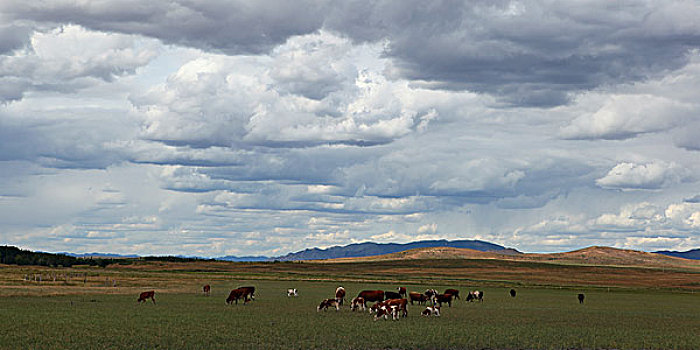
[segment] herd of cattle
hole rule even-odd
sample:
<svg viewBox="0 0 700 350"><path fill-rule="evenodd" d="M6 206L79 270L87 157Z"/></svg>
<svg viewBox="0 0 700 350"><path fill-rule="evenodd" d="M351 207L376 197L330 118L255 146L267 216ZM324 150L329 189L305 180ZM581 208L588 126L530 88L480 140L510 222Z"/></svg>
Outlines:
<svg viewBox="0 0 700 350"><path fill-rule="evenodd" d="M367 302L374 302L375 304L369 307L370 314L374 314L375 320L383 317L387 320L390 315L393 320L397 320L401 317L408 317L407 305L417 303L420 305L426 305L425 309L420 313L425 316L440 316L440 309L444 303L451 307L453 300L460 298L458 289L447 289L443 294L434 289L427 289L424 293L412 292L407 293L406 287L398 287L396 292L392 291L374 290L366 290L362 291L354 298L351 301L350 309L353 311L360 310L367 310ZM317 311L325 310L332 306L339 311L345 300L346 290L341 286L336 289L335 297L322 300L320 304L317 308ZM483 302L484 291L469 291L465 301L476 301Z"/></svg>
<svg viewBox="0 0 700 350"><path fill-rule="evenodd" d="M359 310L367 310L367 302L375 302L369 309L369 313L374 315L375 320L380 318L397 320L401 317L408 317L407 305L415 302L419 305L425 305L425 309L420 314L424 316L440 316L440 310L443 304L447 304L451 308L453 300L461 299L457 289L446 289L443 294L434 289L427 289L424 293L414 292L407 292L406 287L398 287L396 292L379 290L364 290L351 300L350 310L354 311ZM238 304L238 299L243 299L244 304L255 299L255 286L246 286L231 290L225 304ZM335 297L322 300L318 307L317 311L333 308L340 310L346 299L346 289L340 285L335 292ZM483 302L484 294L482 290L469 291L465 299L466 302ZM155 305L155 290L140 293L137 303L146 302L150 298ZM298 290L290 287L287 291L287 297L298 297ZM202 289L203 294L209 297L211 290L210 285L205 285ZM584 302L584 294L577 294L579 304ZM512 288L509 292L511 297L516 297L516 291Z"/></svg>

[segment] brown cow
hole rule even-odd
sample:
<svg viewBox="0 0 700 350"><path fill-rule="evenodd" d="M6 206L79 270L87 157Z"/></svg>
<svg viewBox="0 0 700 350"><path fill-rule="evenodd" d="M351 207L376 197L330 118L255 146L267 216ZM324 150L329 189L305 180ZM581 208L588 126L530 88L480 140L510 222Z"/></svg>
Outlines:
<svg viewBox="0 0 700 350"><path fill-rule="evenodd" d="M322 308L324 311L329 307L335 307L337 311L341 309L340 308L339 301L336 299L324 299L317 308L317 311L320 311Z"/></svg>
<svg viewBox="0 0 700 350"><path fill-rule="evenodd" d="M415 292L410 292L409 294L409 298L412 305L414 301L417 301L419 305L424 303L429 300L428 296L427 296L424 294L419 293Z"/></svg>
<svg viewBox="0 0 700 350"><path fill-rule="evenodd" d="M363 308L366 308L366 302L370 301L371 302L376 302L383 301L384 299L384 291L380 290L366 290L360 292L357 297L359 297L363 298L364 302L363 303Z"/></svg>
<svg viewBox="0 0 700 350"><path fill-rule="evenodd" d="M448 303L448 306L451 307L451 305L453 297L451 294L437 294L435 296L433 304L437 303L440 306L442 306L442 303Z"/></svg>
<svg viewBox="0 0 700 350"><path fill-rule="evenodd" d="M404 298L407 298L407 291L406 287L398 287L397 289L400 296Z"/></svg>
<svg viewBox="0 0 700 350"><path fill-rule="evenodd" d="M361 307L362 307L363 312L366 308L366 303L363 297L357 297L351 300L351 310L354 311Z"/></svg>
<svg viewBox="0 0 700 350"><path fill-rule="evenodd" d="M375 316L375 320L383 316L386 319L390 313L393 320L399 320L399 312L401 312L401 317L407 317L407 306L408 302L407 299L391 299L383 302L378 303L373 306L373 308L376 307L377 314Z"/></svg>
<svg viewBox="0 0 700 350"><path fill-rule="evenodd" d="M210 294L210 292L211 288L209 284L208 284L204 286L203 287L203 293L205 296L209 296Z"/></svg>
<svg viewBox="0 0 700 350"><path fill-rule="evenodd" d="M451 294L455 300L460 299L459 295L459 291L456 289L446 289L444 293L442 294Z"/></svg>
<svg viewBox="0 0 700 350"><path fill-rule="evenodd" d="M156 304L154 296L155 296L155 291L151 290L151 291L142 292L137 300L140 305L142 301L143 302L147 302L147 299L151 298L150 299L152 300L153 304Z"/></svg>
<svg viewBox="0 0 700 350"><path fill-rule="evenodd" d="M335 298L336 296L336 300L338 300L340 305L344 305L343 304L345 298L346 292L344 288L345 287L340 286L336 289Z"/></svg>
<svg viewBox="0 0 700 350"><path fill-rule="evenodd" d="M243 298L244 300L244 304L248 302L247 295L248 291L242 288L232 289L226 301L227 304L231 304L233 302L238 303L238 299Z"/></svg>
<svg viewBox="0 0 700 350"><path fill-rule="evenodd" d="M237 288L243 290L244 294L244 296L243 294L244 299L254 300L255 298L255 294L254 296L255 291L255 287L253 286L246 286Z"/></svg>

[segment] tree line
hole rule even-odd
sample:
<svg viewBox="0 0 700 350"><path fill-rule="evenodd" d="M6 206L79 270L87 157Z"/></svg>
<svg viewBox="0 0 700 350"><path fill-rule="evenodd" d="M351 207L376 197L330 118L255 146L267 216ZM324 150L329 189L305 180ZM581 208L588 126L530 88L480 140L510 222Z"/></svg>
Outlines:
<svg viewBox="0 0 700 350"><path fill-rule="evenodd" d="M121 259L99 258L78 258L62 254L35 252L25 250L12 246L0 246L0 263L4 264L19 265L31 265L57 267L70 267L74 265L84 265L105 267L110 264L118 263L120 264L131 263Z"/></svg>
<svg viewBox="0 0 700 350"><path fill-rule="evenodd" d="M215 259L206 259L185 257L167 256L151 256L136 258L122 258L118 259L110 258L80 258L62 254L35 252L24 250L14 246L0 246L0 263L14 265L30 265L56 267L70 267L76 265L84 265L106 267L107 265L114 264L126 265L131 264L134 260L153 261L176 262L211 261Z"/></svg>

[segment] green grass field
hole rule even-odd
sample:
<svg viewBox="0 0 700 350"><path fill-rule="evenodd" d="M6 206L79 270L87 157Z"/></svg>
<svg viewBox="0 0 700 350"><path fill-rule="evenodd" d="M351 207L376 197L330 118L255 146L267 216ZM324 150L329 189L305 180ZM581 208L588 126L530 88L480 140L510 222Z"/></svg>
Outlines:
<svg viewBox="0 0 700 350"><path fill-rule="evenodd" d="M444 305L441 317L426 318L419 315L422 307L409 305L409 317L398 321L373 320L366 312L351 312L347 306L339 311L316 312L316 307L321 299L331 297L339 283L299 281L222 281L212 283L212 297L204 297L195 290L190 293L156 293L157 304L136 305L137 295L84 294L78 295L0 297L0 349L318 349L385 349L389 348L426 349L672 349L700 349L700 295L696 294L642 289L607 292L599 288L587 290L571 289L519 288L515 300L508 295L508 288L483 288L486 300L482 303L457 302L450 308ZM246 305L225 306L224 301L230 289L240 285L256 285L258 299ZM397 284L342 283L351 298L363 289L395 290ZM427 287L444 288L455 287L466 293L466 286L408 285L409 290L422 291ZM287 298L286 288L299 288L299 298ZM580 291L586 293L586 302L581 306L575 298Z"/></svg>

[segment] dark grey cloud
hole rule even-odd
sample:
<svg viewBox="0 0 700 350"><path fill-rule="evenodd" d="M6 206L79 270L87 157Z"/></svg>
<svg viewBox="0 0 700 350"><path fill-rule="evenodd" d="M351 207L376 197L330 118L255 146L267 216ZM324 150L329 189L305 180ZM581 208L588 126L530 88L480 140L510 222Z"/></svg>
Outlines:
<svg viewBox="0 0 700 350"><path fill-rule="evenodd" d="M325 24L360 40L389 39L389 45L386 54L394 59L395 74L413 80L424 81L426 86L447 89L463 89L494 94L509 104L546 106L566 103L569 93L588 90L609 84L646 79L666 70L680 67L687 61L686 52L700 46L700 29L693 18L700 13L700 7L694 2L627 2L613 6L606 2L555 3L536 1L449 1L408 3L402 2L379 2L371 6L362 6L360 2L345 3Z"/></svg>
<svg viewBox="0 0 700 350"><path fill-rule="evenodd" d="M295 2L277 1L250 2L246 1L201 1L178 0L174 1L158 0L145 2L129 0L130 1L103 1L98 4L73 1L68 1L41 3L18 1L8 1L0 6L0 10L18 19L31 20L48 23L74 23L94 30L143 35L159 39L168 44L182 45L232 54L257 54L265 52L287 40L290 36L306 34L317 30L321 27L326 10L324 2L314 1Z"/></svg>
<svg viewBox="0 0 700 350"><path fill-rule="evenodd" d="M391 71L394 76L414 80L416 84L435 89L466 90L498 95L501 102L514 105L551 106L567 103L571 94L625 81L641 81L687 63L686 53L700 46L700 30L695 20L700 14L700 6L693 2L654 1L645 3L630 1L614 4L596 1L576 4L535 1L504 1L375 1L349 1L341 3L268 1L264 2L198 2L194 1L102 2L100 6L79 2L38 3L14 1L3 4L3 11L16 19L58 23L74 23L96 30L145 35L170 43L230 54L264 54L293 36L307 34L326 28L360 41L373 42L387 40L385 55L393 60ZM301 81L290 81L287 87L315 99L333 90L333 75L323 75L311 86Z"/></svg>

